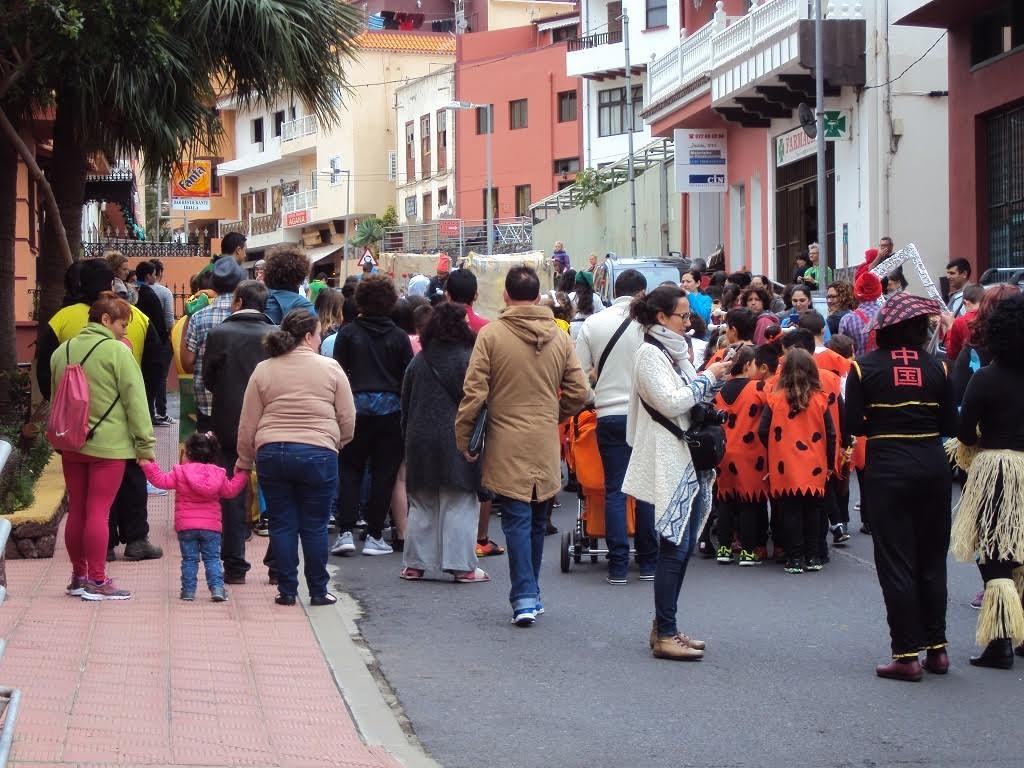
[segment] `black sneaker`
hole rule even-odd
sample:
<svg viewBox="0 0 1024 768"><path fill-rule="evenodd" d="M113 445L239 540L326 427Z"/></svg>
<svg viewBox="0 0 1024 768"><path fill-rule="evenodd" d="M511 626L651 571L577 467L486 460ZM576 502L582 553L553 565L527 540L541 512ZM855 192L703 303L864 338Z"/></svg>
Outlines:
<svg viewBox="0 0 1024 768"><path fill-rule="evenodd" d="M809 558L804 566L804 570L812 572L820 571L823 569L823 565L821 561L817 558ZM787 573L788 571L788 565L787 567Z"/></svg>
<svg viewBox="0 0 1024 768"><path fill-rule="evenodd" d="M847 531L845 524L839 523L832 528L833 546L840 546L845 545L845 543L849 541L850 537L849 533Z"/></svg>
<svg viewBox="0 0 1024 768"><path fill-rule="evenodd" d="M796 574L800 574L804 572L804 566L802 558L789 558L786 563L784 569L786 573Z"/></svg>
<svg viewBox="0 0 1024 768"><path fill-rule="evenodd" d="M872 535L872 531L869 523L862 523L860 530L860 533L868 535Z"/></svg>

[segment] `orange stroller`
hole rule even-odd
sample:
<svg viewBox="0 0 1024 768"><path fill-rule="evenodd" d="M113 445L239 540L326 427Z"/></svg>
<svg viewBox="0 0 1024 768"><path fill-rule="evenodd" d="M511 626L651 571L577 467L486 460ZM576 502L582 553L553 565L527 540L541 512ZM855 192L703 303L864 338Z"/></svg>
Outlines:
<svg viewBox="0 0 1024 768"><path fill-rule="evenodd" d="M592 563L598 562L598 557L608 554L608 549L599 547L600 541L605 535L605 492L603 467L597 443L597 416L594 410L588 408L564 424L565 444L565 456L571 479L576 479L578 512L576 522L572 530L562 533L560 566L563 573L569 573L572 562L579 564L584 556L589 556ZM635 500L627 496L627 533L631 538L635 532ZM636 554L631 548L630 555Z"/></svg>

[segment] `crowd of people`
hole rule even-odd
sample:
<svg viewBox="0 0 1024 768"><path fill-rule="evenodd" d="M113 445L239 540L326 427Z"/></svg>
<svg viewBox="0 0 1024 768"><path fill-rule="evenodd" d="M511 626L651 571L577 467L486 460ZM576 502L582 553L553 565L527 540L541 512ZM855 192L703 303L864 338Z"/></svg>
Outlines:
<svg viewBox="0 0 1024 768"><path fill-rule="evenodd" d="M635 563L638 579L653 582L652 654L665 660L700 660L708 645L680 627L676 606L693 553L748 568L776 559L789 574L818 573L850 538L850 481L858 473L861 532L871 536L890 629L893 661L876 668L879 676L909 681L948 670L945 628L947 550L978 563L985 589L978 597L978 642L986 648L971 664L1008 668L1024 650L1024 496L1024 414L1016 413L1024 362L1019 345L1024 302L1015 285L985 289L970 283L971 264L960 258L948 264L949 305L908 293L901 273L879 278L872 270L893 252L891 238L868 251L852 285L821 268L815 244L782 292L766 276L694 270L654 287L634 268L617 274L609 307L595 291L596 259L574 272L563 247L555 249L556 286L546 293L535 270L516 265L504 277L504 310L490 322L476 314L477 276L441 255L434 276L401 288L368 257L360 274L333 288L297 247L278 247L246 275L244 236L228 235L221 256L196 276L183 319L166 310L157 262L136 264L134 282L121 255L76 264L68 271L66 307L50 320L38 381L44 394L62 398L60 384L77 365L89 382L90 435L80 449L63 451L70 504L65 539L73 570L67 593L89 600L129 598L105 573L119 543L129 561L162 555L147 539L146 480L154 492L175 491L175 524L182 556L181 599L194 600L200 559L213 601L228 600L227 585L244 583L251 568L244 545L253 530L270 535L264 564L281 606L297 602L299 546L311 605L330 605L328 557L402 555L399 577L410 582L445 573L458 583L487 583L479 558L508 554L512 623L529 627L544 613L539 572L553 507L563 486L561 424L593 407L604 486L608 584L626 584ZM172 349L194 381L195 431L184 444L180 463L163 469L154 462L154 429L172 423L154 376L167 374ZM955 526L950 517L954 477L966 483ZM505 547L489 538L490 516L499 508ZM627 497L636 500L632 549L626 521ZM812 295L824 286L827 310L819 312Z"/></svg>

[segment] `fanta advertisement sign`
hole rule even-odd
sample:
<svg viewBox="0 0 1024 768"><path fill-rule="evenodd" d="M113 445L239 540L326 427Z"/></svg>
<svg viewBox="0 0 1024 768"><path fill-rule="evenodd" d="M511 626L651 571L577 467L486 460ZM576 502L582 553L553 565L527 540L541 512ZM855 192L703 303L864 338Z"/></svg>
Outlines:
<svg viewBox="0 0 1024 768"><path fill-rule="evenodd" d="M187 163L180 163L174 167L171 179L171 198L204 198L209 197L211 192L212 169L210 160L197 160Z"/></svg>

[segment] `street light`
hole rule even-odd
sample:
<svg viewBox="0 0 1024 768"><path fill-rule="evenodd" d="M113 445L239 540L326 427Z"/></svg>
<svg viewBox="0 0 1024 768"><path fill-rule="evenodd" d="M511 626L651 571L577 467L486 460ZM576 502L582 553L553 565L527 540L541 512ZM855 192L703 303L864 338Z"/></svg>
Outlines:
<svg viewBox="0 0 1024 768"><path fill-rule="evenodd" d="M477 104L466 101L451 101L446 108L450 110L486 109L487 117L486 152L486 196L485 211L487 235L487 255L491 256L493 252L494 228L492 198L492 148L493 120L493 111L490 104Z"/></svg>

